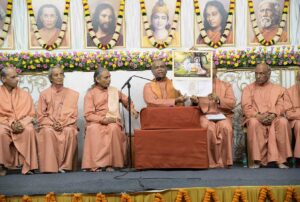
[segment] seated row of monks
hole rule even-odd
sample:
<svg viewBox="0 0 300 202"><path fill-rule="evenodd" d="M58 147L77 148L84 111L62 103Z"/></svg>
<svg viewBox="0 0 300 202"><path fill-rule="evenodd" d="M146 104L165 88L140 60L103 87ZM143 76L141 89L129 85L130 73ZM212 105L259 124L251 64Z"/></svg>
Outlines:
<svg viewBox="0 0 300 202"><path fill-rule="evenodd" d="M52 86L40 93L36 115L34 105L30 94L18 87L19 78L15 69L11 67L2 68L0 77L3 84L0 88L0 175L5 175L7 170L22 167L22 174L32 174L38 169L43 173L51 173L71 171L76 160L77 142L77 135L78 101L79 93L64 86L64 70L57 66L49 70L49 79ZM247 135L248 149L253 162L252 169L267 165L270 162L276 162L280 168L289 168L286 164L288 158L292 157L291 144L291 128L294 128L296 141L294 153L295 158L300 158L300 111L299 107L300 79L300 73L297 74L297 83L288 90L270 82L271 68L265 64L258 64L255 70L255 82L244 88L242 98L242 107L247 128ZM126 139L123 129L119 107L120 101L127 109L128 103L127 97L115 88L110 86L111 76L108 70L100 68L94 72L94 84L87 92L84 98L84 106L85 128L84 147L81 167L84 170L96 172L103 171L111 171L124 166L126 147ZM218 121L210 121L203 115L200 120L201 126L207 129L208 156L210 168L221 167L229 167L233 166L232 150L233 146L232 111L236 104L236 99L231 85L218 79L214 67L213 80L213 92L206 97L191 96L190 101L206 114L224 113L226 119ZM153 62L152 71L155 78L144 86L144 99L148 107L171 106L183 105L187 98L174 88L171 80L166 77L167 68L164 62L157 60ZM138 118L138 113L131 102L131 112L134 118Z"/></svg>

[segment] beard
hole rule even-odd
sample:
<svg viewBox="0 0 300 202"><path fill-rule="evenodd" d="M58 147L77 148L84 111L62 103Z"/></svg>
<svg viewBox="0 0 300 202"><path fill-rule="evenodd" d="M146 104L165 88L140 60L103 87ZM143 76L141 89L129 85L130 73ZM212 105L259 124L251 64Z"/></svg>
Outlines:
<svg viewBox="0 0 300 202"><path fill-rule="evenodd" d="M272 24L272 18L270 17L262 17L260 21L260 23L262 27L263 28L267 28L271 26Z"/></svg>
<svg viewBox="0 0 300 202"><path fill-rule="evenodd" d="M104 32L110 34L114 32L114 27L113 23L109 22L111 23L101 23L100 21L99 25L100 29Z"/></svg>

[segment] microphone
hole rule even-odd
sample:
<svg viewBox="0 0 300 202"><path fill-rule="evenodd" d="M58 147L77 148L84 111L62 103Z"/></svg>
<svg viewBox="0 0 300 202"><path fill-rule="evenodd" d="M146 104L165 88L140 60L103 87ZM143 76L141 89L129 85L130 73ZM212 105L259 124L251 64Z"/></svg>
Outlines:
<svg viewBox="0 0 300 202"><path fill-rule="evenodd" d="M122 91L123 87L124 89L126 85L128 85L132 78L135 77L150 81L153 81L150 79L135 75L131 75L133 76L130 76L126 82L124 84L121 89Z"/></svg>

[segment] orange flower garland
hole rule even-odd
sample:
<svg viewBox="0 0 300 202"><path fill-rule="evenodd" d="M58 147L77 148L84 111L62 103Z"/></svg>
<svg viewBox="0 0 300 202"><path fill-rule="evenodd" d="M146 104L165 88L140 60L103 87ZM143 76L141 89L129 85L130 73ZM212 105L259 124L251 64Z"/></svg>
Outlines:
<svg viewBox="0 0 300 202"><path fill-rule="evenodd" d="M232 202L239 202L241 198L241 200L243 202L248 202L247 196L245 190L241 189L236 189L234 193Z"/></svg>
<svg viewBox="0 0 300 202"><path fill-rule="evenodd" d="M30 198L28 195L24 195L22 198L22 202L32 202L31 196Z"/></svg>
<svg viewBox="0 0 300 202"><path fill-rule="evenodd" d="M0 202L6 202L6 198L5 195L0 195Z"/></svg>
<svg viewBox="0 0 300 202"><path fill-rule="evenodd" d="M127 194L126 193L122 193L121 196L121 202L132 202L132 201L131 197Z"/></svg>
<svg viewBox="0 0 300 202"><path fill-rule="evenodd" d="M189 196L187 191L185 190L179 190L177 194L175 202L180 202L184 201L187 202L191 202L191 200L190 196Z"/></svg>
<svg viewBox="0 0 300 202"><path fill-rule="evenodd" d="M206 191L204 197L203 202L209 202L211 201L211 197L212 198L214 202L220 202L220 201L217 196L216 193L217 192L213 189L206 189Z"/></svg>
<svg viewBox="0 0 300 202"><path fill-rule="evenodd" d="M96 202L107 202L106 196L104 194L100 193L99 192L96 196Z"/></svg>
<svg viewBox="0 0 300 202"><path fill-rule="evenodd" d="M73 195L72 202L82 202L82 194L78 193L77 193Z"/></svg>
<svg viewBox="0 0 300 202"><path fill-rule="evenodd" d="M263 186L260 190L258 202L265 202L268 197L271 202L276 202L276 200L273 194L273 193L269 187L264 186L264 188Z"/></svg>
<svg viewBox="0 0 300 202"><path fill-rule="evenodd" d="M154 201L152 202L165 202L165 201L160 193L156 193L154 199Z"/></svg>
<svg viewBox="0 0 300 202"><path fill-rule="evenodd" d="M45 202L56 202L56 198L54 192L52 192L48 193L45 197Z"/></svg>
<svg viewBox="0 0 300 202"><path fill-rule="evenodd" d="M290 187L287 189L286 196L284 202L289 202L293 199L297 200L296 201L296 202L300 202L300 196L298 196L294 187Z"/></svg>
<svg viewBox="0 0 300 202"><path fill-rule="evenodd" d="M7 2L6 11L6 15L3 21L4 23L3 28L4 29L0 30L0 46L2 46L4 41L5 40L11 24L11 17L13 5L13 1L12 0L8 0Z"/></svg>

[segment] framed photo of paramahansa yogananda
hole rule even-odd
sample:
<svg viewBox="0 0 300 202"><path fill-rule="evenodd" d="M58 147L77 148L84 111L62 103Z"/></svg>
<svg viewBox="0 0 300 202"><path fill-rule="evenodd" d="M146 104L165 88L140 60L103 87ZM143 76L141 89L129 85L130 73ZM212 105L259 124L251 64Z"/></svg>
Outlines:
<svg viewBox="0 0 300 202"><path fill-rule="evenodd" d="M14 37L13 32L12 15L7 14L7 13L11 13L12 9L11 4L6 0L2 0L4 1L0 1L0 49L14 49Z"/></svg>
<svg viewBox="0 0 300 202"><path fill-rule="evenodd" d="M281 0L252 0L252 4L248 2L248 21L247 25L248 29L247 34L248 32L248 44L251 45L255 45L255 46L260 44L265 45L270 45L279 44L277 45L289 44L290 39L289 36L289 22L290 24L289 17L289 1ZM265 44L270 42L272 44Z"/></svg>
<svg viewBox="0 0 300 202"><path fill-rule="evenodd" d="M173 50L173 79L174 85L180 89L183 92L188 95L193 95L204 96L210 93L212 89L213 65L213 61L212 57L213 55L212 51L193 51Z"/></svg>
<svg viewBox="0 0 300 202"><path fill-rule="evenodd" d="M113 44L111 48L125 47L125 5L123 5L121 0L88 0L88 7L90 14L90 19L85 19L86 26L85 36L86 34L85 47L88 48L95 48L99 47L100 42L103 45Z"/></svg>
<svg viewBox="0 0 300 202"><path fill-rule="evenodd" d="M234 46L235 42L235 18L234 11L230 12L231 9L234 9L235 6L233 1L228 0L194 0L194 6L198 5L199 9L195 11L194 39L195 46L207 46L208 43L212 42L215 44L222 41L223 46Z"/></svg>
<svg viewBox="0 0 300 202"><path fill-rule="evenodd" d="M29 24L28 22L29 28L29 49L41 49L42 44L46 44L50 46L59 41L61 41L59 45L58 49L64 49L71 48L70 27L70 9L68 9L68 18L65 17L66 13L64 14L65 7L67 2L63 0L32 0L32 8L34 15L35 23L29 16L28 18ZM37 29L35 32L32 25L34 23L36 24ZM61 32L63 26L66 26L66 31ZM63 36L62 41L58 38ZM67 22L63 21L67 20Z"/></svg>

